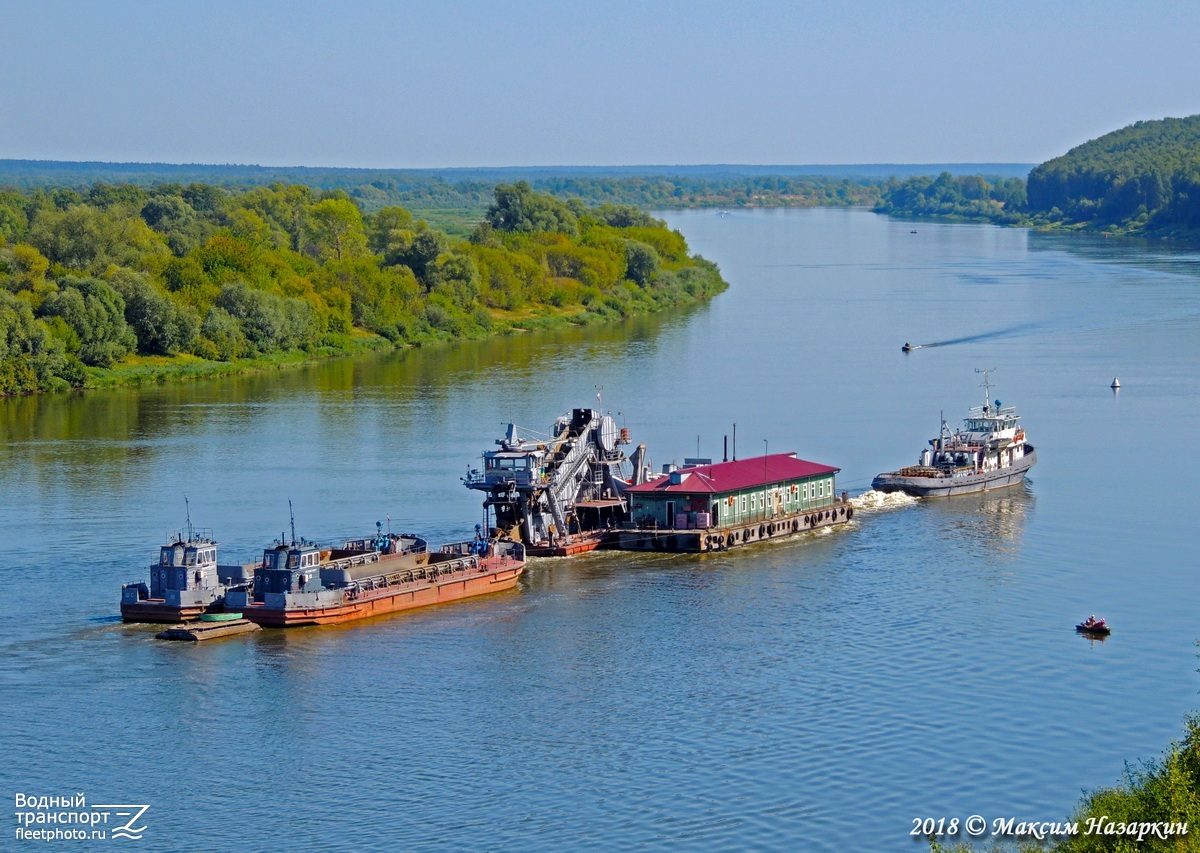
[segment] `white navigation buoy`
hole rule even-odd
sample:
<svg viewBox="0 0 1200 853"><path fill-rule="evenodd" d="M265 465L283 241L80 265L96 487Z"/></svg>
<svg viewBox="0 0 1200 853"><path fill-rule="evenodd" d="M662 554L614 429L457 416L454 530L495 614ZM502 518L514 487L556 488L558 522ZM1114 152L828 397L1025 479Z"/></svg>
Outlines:
<svg viewBox="0 0 1200 853"><path fill-rule="evenodd" d="M1121 388L1121 383L1119 382L1119 378L1115 377L1114 378L1110 387L1115 390Z"/></svg>

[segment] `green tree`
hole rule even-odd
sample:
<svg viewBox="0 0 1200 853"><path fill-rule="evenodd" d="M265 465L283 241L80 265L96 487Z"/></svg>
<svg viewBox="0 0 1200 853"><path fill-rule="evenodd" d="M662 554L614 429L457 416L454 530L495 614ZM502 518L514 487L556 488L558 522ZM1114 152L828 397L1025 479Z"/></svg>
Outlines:
<svg viewBox="0 0 1200 853"><path fill-rule="evenodd" d="M489 221L485 220L479 223L472 231L468 238L470 243L483 246L500 247L502 244L494 228Z"/></svg>
<svg viewBox="0 0 1200 853"><path fill-rule="evenodd" d="M237 197L232 208L253 210L280 235L280 244L288 246L292 251L301 252L307 236L307 212L314 202L312 191L309 187L276 183L267 187L250 190Z"/></svg>
<svg viewBox="0 0 1200 853"><path fill-rule="evenodd" d="M213 229L209 223L199 217L196 212L187 201L176 195L161 195L150 199L142 208L140 215L149 226L165 237L173 253L177 256L181 256L201 245Z"/></svg>
<svg viewBox="0 0 1200 853"><path fill-rule="evenodd" d="M433 266L439 257L449 249L449 240L444 233L424 227L424 223L419 223L419 229L408 242L397 246L385 256L385 263L389 265L401 264L410 268L419 280L429 286L434 282L430 274L434 271Z"/></svg>
<svg viewBox="0 0 1200 853"><path fill-rule="evenodd" d="M194 252L183 258L172 258L162 269L162 280L167 290L174 294L183 303L203 311L212 304L219 292L219 286L213 281L197 258Z"/></svg>
<svg viewBox="0 0 1200 853"><path fill-rule="evenodd" d="M107 368L135 348L137 341L124 316L125 305L121 296L108 284L97 279L69 276L60 281L60 290L45 299L39 309L39 316L61 318L78 337L80 342L78 356L84 364Z"/></svg>
<svg viewBox="0 0 1200 853"><path fill-rule="evenodd" d="M169 250L163 237L155 232L139 217L120 205L105 209L80 203L61 212L52 208L39 210L31 229L31 242L51 261L76 270L100 274L110 265L142 267L150 257L167 255Z"/></svg>
<svg viewBox="0 0 1200 853"><path fill-rule="evenodd" d="M250 346L238 320L221 307L213 306L206 314L201 325L201 334L193 344L195 353L206 358L227 361L249 354Z"/></svg>
<svg viewBox="0 0 1200 853"><path fill-rule="evenodd" d="M318 293L324 294L334 290L349 294L351 317L354 325L375 332L383 332L395 326L420 301L420 287L410 269L400 266L381 269L372 258L358 258L338 263L328 263L313 275L313 283Z"/></svg>
<svg viewBox="0 0 1200 853"><path fill-rule="evenodd" d="M96 182L90 189L87 196L89 203L97 207L105 209L119 206L139 209L146 199L146 192L144 188L131 183L113 185L103 182Z"/></svg>
<svg viewBox="0 0 1200 853"><path fill-rule="evenodd" d="M385 255L412 238L415 228L412 214L405 207L389 206L382 209L370 219L367 228L368 245L371 251L379 255Z"/></svg>
<svg viewBox="0 0 1200 853"><path fill-rule="evenodd" d="M278 229L273 229L259 213L251 209L239 208L228 214L229 234L258 250L273 248L278 249L285 248L289 242L286 234Z"/></svg>
<svg viewBox="0 0 1200 853"><path fill-rule="evenodd" d="M51 336L43 324L35 319L28 303L4 291L0 291L0 396L81 384L84 377L78 362L66 356L62 343Z"/></svg>
<svg viewBox="0 0 1200 853"><path fill-rule="evenodd" d="M508 232L549 232L562 233L574 236L578 234L579 226L577 217L564 203L548 194L534 192L527 182L519 181L515 184L500 184L495 187L493 204L487 210L486 219L496 230Z"/></svg>
<svg viewBox="0 0 1200 853"><path fill-rule="evenodd" d="M308 234L320 259L339 261L360 256L367 251L367 241L361 214L356 205L350 200L338 198L327 198L313 206L308 212Z"/></svg>
<svg viewBox="0 0 1200 853"><path fill-rule="evenodd" d="M217 187L208 184L198 183L191 183L179 194L194 210L210 216L217 215L224 211L226 198L224 192Z"/></svg>
<svg viewBox="0 0 1200 853"><path fill-rule="evenodd" d="M24 244L17 244L12 246L0 246L0 285L15 293L24 293L31 305L36 308L40 304L46 293L54 288L46 279L49 262L35 247Z"/></svg>
<svg viewBox="0 0 1200 853"><path fill-rule="evenodd" d="M435 264L435 272L433 277L436 282L435 291L448 295L457 306L463 309L473 308L477 305L480 294L481 277L477 264L470 256L456 253L448 253L439 257Z"/></svg>
<svg viewBox="0 0 1200 853"><path fill-rule="evenodd" d="M237 320L251 348L262 353L298 348L315 343L318 333L313 308L306 300L279 296L251 288L243 282L235 282L223 288L215 304Z"/></svg>
<svg viewBox="0 0 1200 853"><path fill-rule="evenodd" d="M658 254L651 245L630 239L626 244L626 256L627 278L644 288L650 285L659 269L661 262Z"/></svg>
<svg viewBox="0 0 1200 853"><path fill-rule="evenodd" d="M1200 717L1192 715L1186 720L1186 737L1170 746L1161 760L1148 762L1140 769L1127 767L1125 785L1101 789L1088 795L1071 820L1080 823L1081 831L1053 848L1062 853L1122 853L1126 851L1194 851L1200 848L1192 833L1162 839L1151 837L1137 843L1127 836L1084 831L1089 822L1186 824L1190 829L1200 824Z"/></svg>
<svg viewBox="0 0 1200 853"><path fill-rule="evenodd" d="M620 228L635 227L658 228L665 228L665 223L649 215L634 205L620 204L603 204L593 212L596 217L607 225Z"/></svg>
<svg viewBox="0 0 1200 853"><path fill-rule="evenodd" d="M112 283L125 302L124 317L136 336L138 351L146 354L173 355L190 349L199 331L199 321L192 309L176 305L167 295L159 292L150 282L147 276L126 270L114 277Z"/></svg>
<svg viewBox="0 0 1200 853"><path fill-rule="evenodd" d="M19 198L12 197L7 194L0 194L0 242L16 240L25 233L28 223L27 215L23 207L19 202Z"/></svg>

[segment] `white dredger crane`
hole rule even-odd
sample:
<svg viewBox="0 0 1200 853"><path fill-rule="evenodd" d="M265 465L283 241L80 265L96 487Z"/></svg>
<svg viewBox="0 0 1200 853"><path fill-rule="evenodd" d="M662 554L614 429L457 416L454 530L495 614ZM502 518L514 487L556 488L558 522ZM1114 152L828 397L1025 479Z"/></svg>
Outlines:
<svg viewBox="0 0 1200 853"><path fill-rule="evenodd" d="M647 475L645 445L639 445L630 460L621 449L630 442L629 429L618 428L612 417L592 409L577 409L555 420L547 437L539 437L510 423L503 439L496 440L499 449L483 453L483 469L471 469L463 478L465 487L487 492L484 506L494 511L496 533L525 542L532 555L560 553L573 539L623 521L629 514L623 491L631 482L642 482Z"/></svg>

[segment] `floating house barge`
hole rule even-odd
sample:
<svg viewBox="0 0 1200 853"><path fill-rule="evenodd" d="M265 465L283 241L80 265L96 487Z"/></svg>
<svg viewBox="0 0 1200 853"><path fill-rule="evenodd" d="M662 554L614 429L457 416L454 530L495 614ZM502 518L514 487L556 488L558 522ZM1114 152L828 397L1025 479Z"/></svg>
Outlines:
<svg viewBox="0 0 1200 853"><path fill-rule="evenodd" d="M835 475L840 469L800 459L793 452L713 464L701 464L670 471L667 475L624 490L633 521L611 533L606 546L623 550L689 552L722 550L739 545L776 538L849 521L855 513L845 494L836 493Z"/></svg>

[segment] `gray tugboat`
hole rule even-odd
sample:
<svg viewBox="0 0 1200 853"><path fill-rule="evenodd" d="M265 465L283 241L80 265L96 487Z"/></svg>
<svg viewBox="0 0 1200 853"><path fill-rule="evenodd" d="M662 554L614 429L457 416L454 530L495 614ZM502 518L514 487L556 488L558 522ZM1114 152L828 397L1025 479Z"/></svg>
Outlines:
<svg viewBox="0 0 1200 853"><path fill-rule="evenodd" d="M160 548L158 563L149 566L149 584L139 581L122 585L121 608L122 619L127 622L179 623L198 619L206 613L223 611L225 594L231 589L252 580L255 565L217 565L217 544L210 529L192 527L189 516L186 531L175 532Z"/></svg>
<svg viewBox="0 0 1200 853"><path fill-rule="evenodd" d="M998 489L1020 483L1036 461L1035 449L1027 440L1015 407L1004 407L999 400L991 401L989 370L976 370L984 375L985 400L983 405L970 409L961 429L952 432L943 417L940 435L929 442L930 447L921 454L919 464L876 476L871 484L874 490L885 492L903 492L920 497L940 497Z"/></svg>

